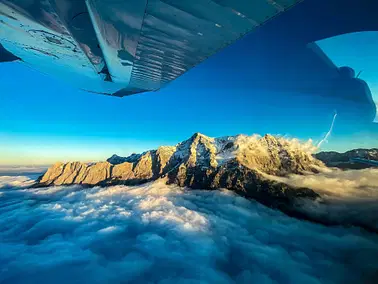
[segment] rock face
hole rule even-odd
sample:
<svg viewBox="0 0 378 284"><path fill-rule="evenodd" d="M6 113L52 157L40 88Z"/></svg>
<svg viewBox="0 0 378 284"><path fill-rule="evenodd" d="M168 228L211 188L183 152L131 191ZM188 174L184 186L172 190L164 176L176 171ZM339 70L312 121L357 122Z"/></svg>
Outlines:
<svg viewBox="0 0 378 284"><path fill-rule="evenodd" d="M371 149L356 149L341 153L333 151L327 152L320 152L314 155L315 158L324 162L327 166L332 167L337 167L343 169L359 169L373 167L372 165L357 163L352 162L351 159L360 158L374 161L378 161L378 150L376 147Z"/></svg>
<svg viewBox="0 0 378 284"><path fill-rule="evenodd" d="M212 189L225 188L235 191L244 196L253 198L267 205L282 208L293 202L298 197L316 198L317 194L312 190L304 188L292 188L284 184L267 179L267 175L284 176L290 174L304 174L310 172L316 172L325 165L311 155L310 145L302 144L297 141L266 135L262 137L241 135L216 138L211 138L196 132L192 137L174 146L165 146L139 154L133 154L128 157L121 157L114 155L105 162L91 164L72 162L64 164L58 163L53 166L41 177L37 186L64 185L79 184L91 186L98 185L113 185L117 184L134 185L164 177L168 178L167 183L198 189Z"/></svg>
<svg viewBox="0 0 378 284"><path fill-rule="evenodd" d="M77 162L71 162L65 164L61 163L57 163L52 166L42 177L39 182L42 185L57 185L78 184L95 185L107 180L111 177L111 169L112 165L107 162L101 162L93 164L89 164Z"/></svg>

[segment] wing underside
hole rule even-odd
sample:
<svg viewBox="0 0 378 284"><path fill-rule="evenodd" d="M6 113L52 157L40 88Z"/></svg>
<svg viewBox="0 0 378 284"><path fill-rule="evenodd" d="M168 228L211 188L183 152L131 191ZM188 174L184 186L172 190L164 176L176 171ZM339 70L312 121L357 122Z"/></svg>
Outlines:
<svg viewBox="0 0 378 284"><path fill-rule="evenodd" d="M301 1L293 0L176 0L0 0L0 44L9 52L26 64L44 73L57 76L71 82L80 88L88 91L118 96L124 96L142 92L158 90L207 58L249 32Z"/></svg>

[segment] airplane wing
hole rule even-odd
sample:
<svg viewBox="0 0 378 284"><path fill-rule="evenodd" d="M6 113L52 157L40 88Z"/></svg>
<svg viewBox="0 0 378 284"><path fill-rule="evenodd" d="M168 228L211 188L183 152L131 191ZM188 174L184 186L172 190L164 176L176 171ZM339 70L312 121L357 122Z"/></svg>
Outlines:
<svg viewBox="0 0 378 284"><path fill-rule="evenodd" d="M91 92L119 96L126 96L141 92L158 90L207 58L269 20L290 8L303 0L125 0L0 0L0 49L3 48L15 58L19 58L23 63L46 74L53 75L71 82L80 88Z"/></svg>

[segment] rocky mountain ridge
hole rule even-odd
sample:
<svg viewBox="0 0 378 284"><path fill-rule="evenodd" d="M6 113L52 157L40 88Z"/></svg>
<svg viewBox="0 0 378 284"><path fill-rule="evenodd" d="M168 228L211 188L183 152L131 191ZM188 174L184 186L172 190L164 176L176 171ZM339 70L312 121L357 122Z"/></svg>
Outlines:
<svg viewBox="0 0 378 284"><path fill-rule="evenodd" d="M342 153L334 151L320 152L314 155L315 158L320 160L330 167L337 167L343 169L359 169L373 167L372 165L358 163L354 163L351 159L360 158L374 161L378 161L378 148L373 148L371 149L355 149Z"/></svg>
<svg viewBox="0 0 378 284"><path fill-rule="evenodd" d="M227 188L247 197L255 199L269 206L284 208L291 204L299 197L317 198L317 194L312 190L305 188L292 188L287 185L267 179L266 175L284 176L291 174L302 174L316 172L325 165L312 156L312 146L307 143L301 143L294 139L290 140L270 135L260 136L250 136L242 135L213 138L196 132L192 137L174 146L162 146L155 150L147 151L141 154L133 154L127 157L122 157L114 155L104 162L90 164L78 162L56 163L40 178L36 186L65 185L79 184L89 186L101 185L99 186L123 184L133 185L155 180L163 177L167 178L167 183L197 189L212 189Z"/></svg>

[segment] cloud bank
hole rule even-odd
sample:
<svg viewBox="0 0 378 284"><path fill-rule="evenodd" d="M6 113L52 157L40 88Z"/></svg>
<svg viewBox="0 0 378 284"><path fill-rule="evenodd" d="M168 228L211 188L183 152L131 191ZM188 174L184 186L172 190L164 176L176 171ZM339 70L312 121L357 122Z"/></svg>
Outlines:
<svg viewBox="0 0 378 284"><path fill-rule="evenodd" d="M216 191L184 190L174 186L167 186L161 181L136 187L119 186L85 189L79 186L55 187L40 189L10 188L10 183L27 184L30 180L20 177L6 178L0 185L0 283L66 283L68 278L76 283L298 283L367 283L375 279L378 266L378 236L356 228L328 227L291 218L279 212L245 199L225 190Z"/></svg>
<svg viewBox="0 0 378 284"><path fill-rule="evenodd" d="M5 176L11 177L15 178L11 181L14 183L18 179L17 176L21 176L21 178L30 177L28 178L36 179L40 176L47 171L48 166L12 166L0 165L0 186L1 188L1 184L5 182ZM12 185L17 186L17 183Z"/></svg>
<svg viewBox="0 0 378 284"><path fill-rule="evenodd" d="M374 230L378 232L378 169L374 168L359 170L349 170L345 171L334 168L329 169L323 169L320 174L297 175L292 175L287 178L283 177L275 177L269 176L269 178L288 184L295 187L303 187L310 188L320 194L321 198L315 202L304 200L300 208L304 212L317 219L333 223L359 225Z"/></svg>

